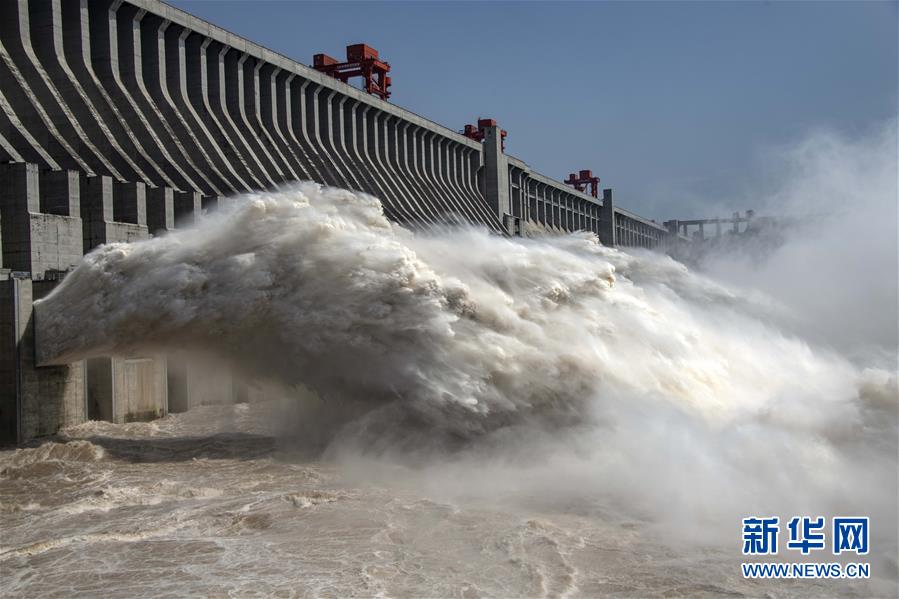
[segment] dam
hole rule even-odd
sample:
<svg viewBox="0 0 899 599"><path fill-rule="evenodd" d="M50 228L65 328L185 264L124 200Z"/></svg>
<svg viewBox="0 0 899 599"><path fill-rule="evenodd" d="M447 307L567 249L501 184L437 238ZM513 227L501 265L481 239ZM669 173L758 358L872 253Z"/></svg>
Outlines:
<svg viewBox="0 0 899 599"><path fill-rule="evenodd" d="M380 199L387 218L413 230L441 224L474 223L503 236L584 231L595 233L604 245L667 249L672 243L689 241L677 220L662 225L616 205L611 188L594 195L536 172L523 160L505 153L502 128L493 120L479 121L476 140L156 0L11 0L0 4L0 179L0 443L21 443L88 419L126 422L156 418L209 402L251 399L255 391L237 380L205 385L211 366L170 355L109 356L65 364L39 362L33 302L47 295L86 254L102 244L142 240L192 225L196 217L230 202L237 193L274 189L299 179L364 192Z"/></svg>

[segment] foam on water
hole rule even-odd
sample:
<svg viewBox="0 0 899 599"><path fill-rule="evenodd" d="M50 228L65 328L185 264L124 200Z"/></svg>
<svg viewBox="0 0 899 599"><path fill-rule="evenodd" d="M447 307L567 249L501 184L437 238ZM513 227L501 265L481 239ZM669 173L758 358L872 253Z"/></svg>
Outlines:
<svg viewBox="0 0 899 599"><path fill-rule="evenodd" d="M42 444L38 447L18 449L11 455L0 462L4 470L9 469L16 469L46 462L88 462L100 460L104 457L104 449L84 440L77 440L66 443L48 442Z"/></svg>

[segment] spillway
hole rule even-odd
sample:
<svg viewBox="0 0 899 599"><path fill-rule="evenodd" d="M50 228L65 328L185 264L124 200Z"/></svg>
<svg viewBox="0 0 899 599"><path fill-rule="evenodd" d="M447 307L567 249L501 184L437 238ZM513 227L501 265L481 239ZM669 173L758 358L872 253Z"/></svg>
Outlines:
<svg viewBox="0 0 899 599"><path fill-rule="evenodd" d="M239 193L282 188L299 179L364 192L380 199L386 217L414 231L451 223L477 224L503 236L589 231L604 244L664 249L685 236L615 205L611 188L594 197L536 172L525 161L505 153L499 126L485 126L479 142L156 0L15 0L0 3L0 289L3 299L0 327L4 349L0 357L0 442L21 442L91 417L122 421L155 417L191 404L203 373L159 356L116 356L51 366L54 356L37 357L33 302L49 293L84 256L100 245L149 239L192 225L199 217L229 203ZM227 395L247 393L228 385Z"/></svg>

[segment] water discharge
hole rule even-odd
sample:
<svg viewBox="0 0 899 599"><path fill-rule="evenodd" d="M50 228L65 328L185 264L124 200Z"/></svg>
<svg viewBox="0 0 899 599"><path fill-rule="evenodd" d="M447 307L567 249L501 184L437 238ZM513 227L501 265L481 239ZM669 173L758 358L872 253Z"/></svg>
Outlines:
<svg viewBox="0 0 899 599"><path fill-rule="evenodd" d="M789 585L790 592L818 595L834 592L889 594L897 578L897 391L894 347L885 362L850 359L835 346L806 340L788 325L792 306L720 284L659 253L606 249L590 234L507 239L465 226L414 234L386 220L376 199L347 191L300 183L290 189L249 195L192 229L137 243L107 245L91 253L37 309L43 357L63 361L130 352L192 350L214 354L243 375L313 392L316 399L259 407L269 423L259 440L231 422L232 437L209 437L223 444L219 474L187 475L188 456L210 467L207 445L167 445L163 459L139 459L108 431L69 431L71 438L105 439L106 455L87 452L91 460L169 462L160 477L193 482L187 498L177 485L142 489L135 463L117 467L130 488L113 490L105 477L101 496L68 498L86 511L183 502L184 518L157 523L153 538L174 540L192 525L200 528L178 546L184 557L222 566L210 536L235 539L250 530L279 546L296 548L282 535L267 535L275 520L309 550L302 563L333 585L302 587L309 594L559 595L569 593L764 592L737 577L740 518L749 515L871 515L874 580L853 586ZM318 458L303 467L270 455L266 439L280 438L279 452L308 448L313 436ZM254 563L252 572L272 590L290 582L289 565ZM49 446L40 456L3 458L6 475L51 460L60 449ZM289 510L334 510L324 521L301 516L309 528L294 531ZM174 435L191 414L168 418L149 437ZM19 560L34 550L24 539L13 548L7 540L0 559ZM330 558L366 581L355 588L342 573L322 574ZM614 555L624 547L653 565L629 566ZM413 554L422 566L399 586L398 574ZM315 485L329 468L337 468L341 484ZM79 444L76 470L91 466ZM428 540L428 529L445 536L442 547ZM65 544L95 542L97 538L74 535ZM674 555L690 556L688 566L673 563ZM335 533L338 516L348 527ZM23 498L17 514L31 509Z"/></svg>

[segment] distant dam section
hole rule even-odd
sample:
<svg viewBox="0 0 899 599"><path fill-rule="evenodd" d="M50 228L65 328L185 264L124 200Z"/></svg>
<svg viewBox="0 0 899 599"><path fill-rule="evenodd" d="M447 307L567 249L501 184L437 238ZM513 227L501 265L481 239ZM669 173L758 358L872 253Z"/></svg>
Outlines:
<svg viewBox="0 0 899 599"><path fill-rule="evenodd" d="M616 206L610 188L594 196L535 172L523 161L505 153L502 130L495 123L482 126L475 140L156 0L11 0L0 2L0 329L0 443L20 443L90 418L120 422L152 418L210 401L248 399L249 389L217 377L219 388L209 388L206 373L216 367L170 356L111 356L65 365L36 365L33 302L48 293L83 256L101 244L142 240L190 225L198 214L214 209L242 192L272 189L300 179L365 192L380 198L386 217L413 230L446 223L477 223L501 235L528 235L535 232L593 231L605 245L656 248L687 239L676 225L665 226Z"/></svg>

